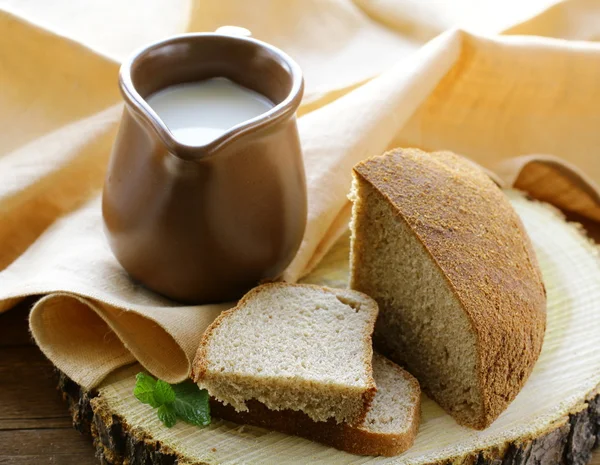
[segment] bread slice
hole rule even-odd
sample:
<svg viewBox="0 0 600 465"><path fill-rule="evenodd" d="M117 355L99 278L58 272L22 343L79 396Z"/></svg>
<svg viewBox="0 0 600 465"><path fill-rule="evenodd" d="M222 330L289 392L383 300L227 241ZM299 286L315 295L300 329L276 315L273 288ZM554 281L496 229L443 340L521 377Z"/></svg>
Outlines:
<svg viewBox="0 0 600 465"><path fill-rule="evenodd" d="M378 310L377 305L371 298L359 292L308 285L274 283L260 286L247 293L235 308L222 313L204 333L194 363L193 377L200 387L207 389L210 395L240 411L248 411L247 400L256 399L272 410L290 409L302 411L315 421L325 421L332 418L337 422L357 423L363 420L376 391L372 373L372 334Z"/></svg>
<svg viewBox="0 0 600 465"><path fill-rule="evenodd" d="M358 164L354 167L352 236L351 241L351 287L372 296L379 303L380 312L374 336L375 346L394 361L406 367L419 381L423 389L462 425L482 429L491 424L516 396L529 376L541 350L545 328L545 290L531 243L516 213L500 189L478 168L468 160L447 152L429 154L415 149L397 149Z"/></svg>
<svg viewBox="0 0 600 465"><path fill-rule="evenodd" d="M417 380L404 370L381 355L374 354L373 361L374 376L378 390L364 420L358 425L339 424L332 420L325 422L314 422L304 413L290 410L274 411L270 410L263 404L254 400L248 402L249 411L237 413L232 406L225 406L217 401L211 402L211 414L216 417L242 424L249 424L307 438L353 454L390 456L397 455L411 447L418 429L420 418L420 389Z"/></svg>

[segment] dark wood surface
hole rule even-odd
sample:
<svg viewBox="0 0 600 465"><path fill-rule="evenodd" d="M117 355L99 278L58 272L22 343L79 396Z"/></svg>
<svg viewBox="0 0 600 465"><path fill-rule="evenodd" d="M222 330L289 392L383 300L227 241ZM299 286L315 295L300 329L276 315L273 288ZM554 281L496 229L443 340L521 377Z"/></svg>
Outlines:
<svg viewBox="0 0 600 465"><path fill-rule="evenodd" d="M27 317L31 301L0 315L0 465L43 465L47 464L66 465L90 465L100 463L95 456L91 438L78 432L72 428L71 419L66 406L56 388L57 378L52 365L32 342L28 332ZM589 465L600 465L600 452L595 452Z"/></svg>
<svg viewBox="0 0 600 465"><path fill-rule="evenodd" d="M95 457L91 439L73 429L71 419L66 406L56 388L57 382L53 367L31 340L28 330L27 317L31 301L0 315L0 465L96 465L100 462Z"/></svg>

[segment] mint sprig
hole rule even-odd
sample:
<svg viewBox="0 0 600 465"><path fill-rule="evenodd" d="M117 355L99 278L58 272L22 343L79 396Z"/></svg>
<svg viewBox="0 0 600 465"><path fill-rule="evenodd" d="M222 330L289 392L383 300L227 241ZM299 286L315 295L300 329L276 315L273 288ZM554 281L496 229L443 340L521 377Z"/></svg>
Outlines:
<svg viewBox="0 0 600 465"><path fill-rule="evenodd" d="M161 380L157 380L147 373L141 372L136 375L136 383L133 393L135 397L143 403L157 409L157 416L164 425L169 428L175 424L178 418L193 425L200 426L208 426L211 420L210 414L209 397L206 390L201 390L191 381L187 381L173 385Z"/></svg>

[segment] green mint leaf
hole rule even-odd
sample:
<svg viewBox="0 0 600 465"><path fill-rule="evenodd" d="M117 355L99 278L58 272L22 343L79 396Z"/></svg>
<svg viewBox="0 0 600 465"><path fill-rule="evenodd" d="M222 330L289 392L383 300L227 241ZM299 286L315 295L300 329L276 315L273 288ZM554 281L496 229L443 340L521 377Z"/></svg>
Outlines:
<svg viewBox="0 0 600 465"><path fill-rule="evenodd" d="M169 404L175 401L175 393L171 385L166 382L159 379L156 383L154 390L154 398L160 405Z"/></svg>
<svg viewBox="0 0 600 465"><path fill-rule="evenodd" d="M173 386L176 396L173 407L178 417L190 424L198 426L205 426L209 425L211 421L210 412L209 397L206 390L200 390L196 384L191 381L186 381Z"/></svg>
<svg viewBox="0 0 600 465"><path fill-rule="evenodd" d="M157 413L159 419L168 429L175 425L177 418L175 411L172 405L168 404L163 404L158 408Z"/></svg>
<svg viewBox="0 0 600 465"><path fill-rule="evenodd" d="M151 406L155 408L160 405L155 398L154 393L155 387L157 383L156 379L145 373L141 372L136 375L136 384L133 393L136 398L143 403Z"/></svg>
<svg viewBox="0 0 600 465"><path fill-rule="evenodd" d="M195 426L205 426L211 423L209 397L206 390L200 390L197 385L190 380L174 385L170 385L164 381L156 379L144 372L136 374L136 384L134 390L135 397L143 403L148 404L154 408L158 408L157 413L158 417L163 424L170 428L176 423L177 417Z"/></svg>

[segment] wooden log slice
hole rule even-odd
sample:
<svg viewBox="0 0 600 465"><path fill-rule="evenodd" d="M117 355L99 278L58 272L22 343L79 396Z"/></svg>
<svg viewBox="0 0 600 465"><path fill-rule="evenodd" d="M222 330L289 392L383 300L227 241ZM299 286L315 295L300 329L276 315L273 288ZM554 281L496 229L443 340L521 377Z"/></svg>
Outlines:
<svg viewBox="0 0 600 465"><path fill-rule="evenodd" d="M548 292L548 327L541 356L525 387L506 411L485 431L475 431L459 426L430 399L423 398L421 427L413 448L393 458L354 456L307 440L254 427L233 424L215 418L209 427L199 428L179 422L169 430L158 421L154 410L136 400L132 393L139 365L126 367L112 374L93 392L86 392L63 375L58 386L69 403L76 428L91 433L102 463L140 465L237 464L392 464L405 465L440 464L501 465L584 465L590 460L592 450L600 441L600 264L597 247L588 240L577 225L567 223L557 211L547 205L532 201L511 190L508 195L521 217L534 243ZM317 269L303 281L341 287L346 286L348 269L348 239L344 238L332 250Z"/></svg>

